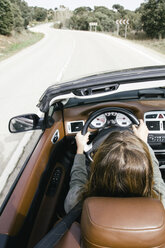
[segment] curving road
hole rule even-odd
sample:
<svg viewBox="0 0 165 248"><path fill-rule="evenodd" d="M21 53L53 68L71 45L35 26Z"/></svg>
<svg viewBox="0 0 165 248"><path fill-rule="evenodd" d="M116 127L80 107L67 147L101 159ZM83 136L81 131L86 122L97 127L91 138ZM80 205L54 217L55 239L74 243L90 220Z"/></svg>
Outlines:
<svg viewBox="0 0 165 248"><path fill-rule="evenodd" d="M15 150L22 139L23 135L21 134L10 134L8 131L8 120L13 116L20 114L39 111L36 107L39 98L47 87L55 83L78 77L83 75L90 74L97 72L142 66L165 64L165 56L164 56L153 51L125 40L116 38L108 35L91 32L63 30L56 30L51 27L50 24L45 24L33 28L33 31L45 33L45 37L38 43L1 62L0 63L0 111L1 115L0 130L0 175L6 166L11 164L12 155Z"/></svg>

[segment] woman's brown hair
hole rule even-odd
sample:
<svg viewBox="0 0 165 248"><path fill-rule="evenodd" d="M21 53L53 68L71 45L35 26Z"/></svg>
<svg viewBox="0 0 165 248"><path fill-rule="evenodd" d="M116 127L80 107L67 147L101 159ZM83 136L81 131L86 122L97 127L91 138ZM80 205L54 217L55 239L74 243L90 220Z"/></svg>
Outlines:
<svg viewBox="0 0 165 248"><path fill-rule="evenodd" d="M101 196L124 197L156 197L156 194L152 191L153 177L153 169L151 157L147 146L145 143L131 132L129 131L120 131L118 132L114 132L109 135L99 148L94 157L93 162L91 166L91 174L82 194L81 199L91 196Z"/></svg>

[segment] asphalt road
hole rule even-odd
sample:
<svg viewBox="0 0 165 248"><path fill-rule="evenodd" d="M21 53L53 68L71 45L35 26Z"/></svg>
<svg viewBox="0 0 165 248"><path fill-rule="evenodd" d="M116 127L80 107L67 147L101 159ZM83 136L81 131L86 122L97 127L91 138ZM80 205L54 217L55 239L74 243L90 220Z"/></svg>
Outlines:
<svg viewBox="0 0 165 248"><path fill-rule="evenodd" d="M109 35L93 32L58 30L53 29L49 23L33 28L33 31L45 33L45 37L38 43L1 62L0 63L0 111L1 115L0 128L0 176L8 164L11 167L13 157L18 146L23 137L23 134L10 134L8 130L8 122L10 118L16 115L27 113L37 113L38 109L35 107L40 97L46 88L54 83L58 83L92 73L113 70L118 70L124 68L165 64L165 56L157 53L151 50L122 39L118 39ZM24 139L28 139L27 135Z"/></svg>

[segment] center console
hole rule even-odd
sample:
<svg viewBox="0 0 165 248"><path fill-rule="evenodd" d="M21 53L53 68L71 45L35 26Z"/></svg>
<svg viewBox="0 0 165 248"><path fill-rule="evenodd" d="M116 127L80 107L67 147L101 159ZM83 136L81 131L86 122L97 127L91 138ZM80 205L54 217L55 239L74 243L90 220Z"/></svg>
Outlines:
<svg viewBox="0 0 165 248"><path fill-rule="evenodd" d="M146 124L149 130L148 141L149 145L151 146L154 151L157 158L159 162L160 169L164 180L165 180L165 111L149 111L151 112L146 112L144 115L144 121Z"/></svg>

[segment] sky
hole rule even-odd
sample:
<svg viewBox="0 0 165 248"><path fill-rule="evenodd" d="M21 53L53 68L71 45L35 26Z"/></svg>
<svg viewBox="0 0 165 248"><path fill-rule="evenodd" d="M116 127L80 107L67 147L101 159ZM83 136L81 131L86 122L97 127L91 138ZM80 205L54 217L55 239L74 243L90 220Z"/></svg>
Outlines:
<svg viewBox="0 0 165 248"><path fill-rule="evenodd" d="M118 4L122 5L125 9L134 10L139 7L141 3L145 2L145 0L25 0L28 4L28 6L34 6L43 7L48 9L52 8L53 10L56 6L57 8L61 5L63 5L71 10L73 10L78 7L83 6L87 6L92 8L95 6L104 6L110 8L108 9L112 9L112 7L114 4Z"/></svg>

